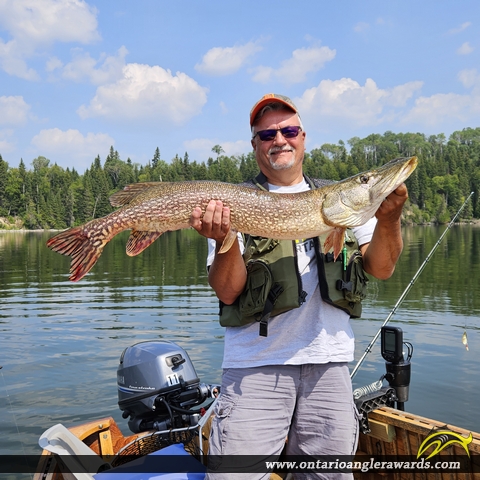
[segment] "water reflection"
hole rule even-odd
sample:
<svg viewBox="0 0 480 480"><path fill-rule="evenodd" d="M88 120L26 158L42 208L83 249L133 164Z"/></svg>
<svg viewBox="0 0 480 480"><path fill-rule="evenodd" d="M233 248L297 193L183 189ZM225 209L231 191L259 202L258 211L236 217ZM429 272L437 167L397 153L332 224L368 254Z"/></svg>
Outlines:
<svg viewBox="0 0 480 480"><path fill-rule="evenodd" d="M218 303L207 283L205 264L206 242L193 231L168 232L139 256L131 258L125 254L126 234L118 235L107 247L92 271L79 283L68 282L69 259L49 251L44 244L51 234L43 232L0 232L0 281L2 296L0 311L1 352L0 405L0 453L38 453L37 441L40 434L52 424L60 422L69 425L104 416L113 416L126 434L128 430L117 406L116 371L119 356L125 347L139 341L163 338L179 343L189 353L202 382L219 382L224 332L217 322ZM412 342L415 348L412 366L412 385L407 410L480 432L480 420L475 412L480 382L480 326L478 320L480 308L479 228L472 226L452 228L391 322L403 329L405 340ZM356 359L360 357L442 232L445 227L416 227L404 229L405 249L396 271L391 279L385 282L371 281L362 319L352 321L357 339ZM377 344L355 379L356 387L377 380L385 370ZM470 352L460 342L465 327L468 333Z"/></svg>

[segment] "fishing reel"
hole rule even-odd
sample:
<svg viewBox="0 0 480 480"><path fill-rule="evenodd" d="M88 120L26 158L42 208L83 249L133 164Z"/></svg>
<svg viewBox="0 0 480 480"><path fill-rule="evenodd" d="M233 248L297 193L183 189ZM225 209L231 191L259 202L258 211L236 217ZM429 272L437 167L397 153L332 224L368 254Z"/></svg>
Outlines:
<svg viewBox="0 0 480 480"><path fill-rule="evenodd" d="M413 354L413 347L411 343L403 341L403 331L398 327L383 326L381 329L381 353L386 362L386 369L387 373L384 377L388 382L391 387L395 389L397 401L397 409L404 410L404 404L408 399L411 374L411 365L410 361ZM404 352L404 345L408 351Z"/></svg>

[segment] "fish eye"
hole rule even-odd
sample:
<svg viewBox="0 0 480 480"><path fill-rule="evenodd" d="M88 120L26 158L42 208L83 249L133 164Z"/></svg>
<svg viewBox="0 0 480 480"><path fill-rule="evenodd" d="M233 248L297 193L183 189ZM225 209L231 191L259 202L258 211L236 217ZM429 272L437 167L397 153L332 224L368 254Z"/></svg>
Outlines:
<svg viewBox="0 0 480 480"><path fill-rule="evenodd" d="M367 184L369 179L369 176L367 175L362 175L360 178L360 182L363 184Z"/></svg>

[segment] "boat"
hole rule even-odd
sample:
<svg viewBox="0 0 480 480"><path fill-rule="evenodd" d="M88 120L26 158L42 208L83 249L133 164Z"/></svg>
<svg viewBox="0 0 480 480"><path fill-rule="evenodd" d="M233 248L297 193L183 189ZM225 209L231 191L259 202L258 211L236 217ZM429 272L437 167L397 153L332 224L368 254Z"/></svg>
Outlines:
<svg viewBox="0 0 480 480"><path fill-rule="evenodd" d="M186 352L173 342L156 340L151 342L141 342L125 349L121 356L117 376L119 403L132 434L124 435L113 417L102 418L67 428L60 424L52 426L40 437L39 444L43 449L33 480L118 480L127 478L136 480L203 479L211 458L208 454L208 433L215 405L221 392L218 385L201 384ZM333 458L297 459L296 469L350 469L358 480L402 479L407 478L472 480L480 477L480 434L410 413L404 411L400 402L395 409L396 392L391 386L375 389L369 388L355 401L362 415L358 448L354 458ZM292 479L292 459L281 456L267 469L271 480Z"/></svg>
<svg viewBox="0 0 480 480"><path fill-rule="evenodd" d="M480 478L480 433L475 432L393 408L384 406L374 410L368 414L369 423L371 431L365 434L360 433L356 459L369 465L370 458L375 458L376 462L389 461L393 458L398 458L411 463L418 462L420 447L430 440L430 447L439 447L442 439L446 448L428 460L431 469L425 467L418 469L411 465L398 471L394 468L391 473L386 468L380 473L374 468L366 472L357 473L355 477L362 480L378 480L388 478L396 479L413 478L432 480L472 480ZM466 464L461 466L462 459ZM435 468L435 472L428 471ZM445 445L450 441L451 445ZM428 453L433 452L431 448Z"/></svg>

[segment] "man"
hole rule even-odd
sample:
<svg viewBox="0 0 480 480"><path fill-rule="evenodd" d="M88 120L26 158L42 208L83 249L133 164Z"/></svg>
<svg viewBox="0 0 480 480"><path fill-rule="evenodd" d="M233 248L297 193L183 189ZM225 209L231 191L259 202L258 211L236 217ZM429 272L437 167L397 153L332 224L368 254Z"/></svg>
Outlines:
<svg viewBox="0 0 480 480"><path fill-rule="evenodd" d="M226 328L222 388L211 433L209 453L213 455L280 455L288 436L286 455L352 455L357 445L358 415L354 406L348 366L354 355L354 339L347 311L325 300L320 292L317 264L321 256L312 239L297 241L295 256L303 294L301 306L269 318L267 336L260 335L258 322ZM305 133L296 107L288 97L269 93L256 103L251 112L252 144L261 173L256 185L277 193L299 192L314 187L304 176L302 167L305 149ZM243 239L240 235L231 249L221 254L217 253L230 227L230 210L219 201L211 201L203 214L199 207L192 212L191 224L201 234L210 239L209 280L224 309L237 308L238 298L249 286L243 251ZM408 196L406 186L402 185L386 198L376 213L376 218L353 230L363 257L364 271L380 279L391 277L403 246L400 227L401 210ZM338 473L330 474L308 473L294 478L353 478L350 474ZM249 474L233 478L268 478L268 474ZM210 473L209 479L229 478L219 473Z"/></svg>

